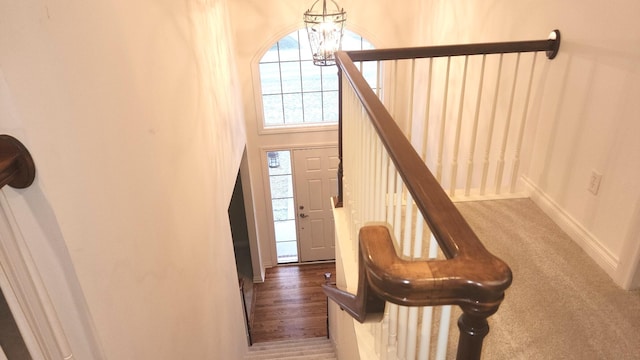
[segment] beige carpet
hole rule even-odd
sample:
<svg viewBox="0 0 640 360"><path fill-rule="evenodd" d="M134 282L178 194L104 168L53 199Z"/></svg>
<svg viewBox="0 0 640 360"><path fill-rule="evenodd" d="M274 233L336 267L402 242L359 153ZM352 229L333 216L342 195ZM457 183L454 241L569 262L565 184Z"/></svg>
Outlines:
<svg viewBox="0 0 640 360"><path fill-rule="evenodd" d="M514 280L498 313L490 318L491 330L485 342L483 359L640 359L640 291L627 292L621 289L564 233L529 199L466 203L458 203L457 206L488 249L508 263L513 271Z"/></svg>

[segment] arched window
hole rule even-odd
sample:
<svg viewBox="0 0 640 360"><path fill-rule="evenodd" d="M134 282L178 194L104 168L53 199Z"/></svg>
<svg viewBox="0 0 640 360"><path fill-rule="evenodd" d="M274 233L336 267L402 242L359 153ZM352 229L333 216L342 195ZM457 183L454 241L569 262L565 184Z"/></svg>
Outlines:
<svg viewBox="0 0 640 360"><path fill-rule="evenodd" d="M297 127L311 125L325 125L336 124L338 120L338 85L337 70L335 66L317 66L313 64L311 50L305 29L299 29L282 38L269 49L260 60L259 67L263 113L263 128ZM351 31L345 30L343 38L342 50L353 50L372 49L373 47L369 42ZM371 85L375 88L375 64L364 64L363 72Z"/></svg>

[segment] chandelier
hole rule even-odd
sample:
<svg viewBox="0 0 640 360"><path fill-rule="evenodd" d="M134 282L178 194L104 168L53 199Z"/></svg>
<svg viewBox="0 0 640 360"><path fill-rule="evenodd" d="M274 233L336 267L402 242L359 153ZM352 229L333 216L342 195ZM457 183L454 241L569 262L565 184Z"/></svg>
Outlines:
<svg viewBox="0 0 640 360"><path fill-rule="evenodd" d="M315 65L324 66L335 65L335 60L334 53L341 49L341 44L344 24L346 20L346 12L338 6L334 0L329 1L330 8L327 7L327 0L316 0L308 10L304 14L304 19L313 56L313 61ZM318 6L321 2L322 8Z"/></svg>

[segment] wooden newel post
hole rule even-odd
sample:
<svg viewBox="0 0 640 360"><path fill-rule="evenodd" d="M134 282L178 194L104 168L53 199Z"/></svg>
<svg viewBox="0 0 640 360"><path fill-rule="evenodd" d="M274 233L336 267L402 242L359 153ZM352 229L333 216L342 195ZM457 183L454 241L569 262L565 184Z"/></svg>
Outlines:
<svg viewBox="0 0 640 360"><path fill-rule="evenodd" d="M480 310L476 307L472 307L462 306L463 313L458 320L458 326L460 331L460 335L456 360L477 360L481 359L483 340L485 336L489 333L489 325L486 319L497 311L498 305L489 309L484 309Z"/></svg>

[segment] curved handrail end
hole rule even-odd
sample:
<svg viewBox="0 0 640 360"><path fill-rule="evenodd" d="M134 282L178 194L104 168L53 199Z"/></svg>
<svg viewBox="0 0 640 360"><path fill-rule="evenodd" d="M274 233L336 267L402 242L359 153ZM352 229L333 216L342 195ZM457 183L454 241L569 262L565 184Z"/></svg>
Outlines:
<svg viewBox="0 0 640 360"><path fill-rule="evenodd" d="M7 184L14 188L20 189L25 188L31 185L35 178L35 164L30 154L24 145L18 140L10 135L2 134L0 137L0 188Z"/></svg>

